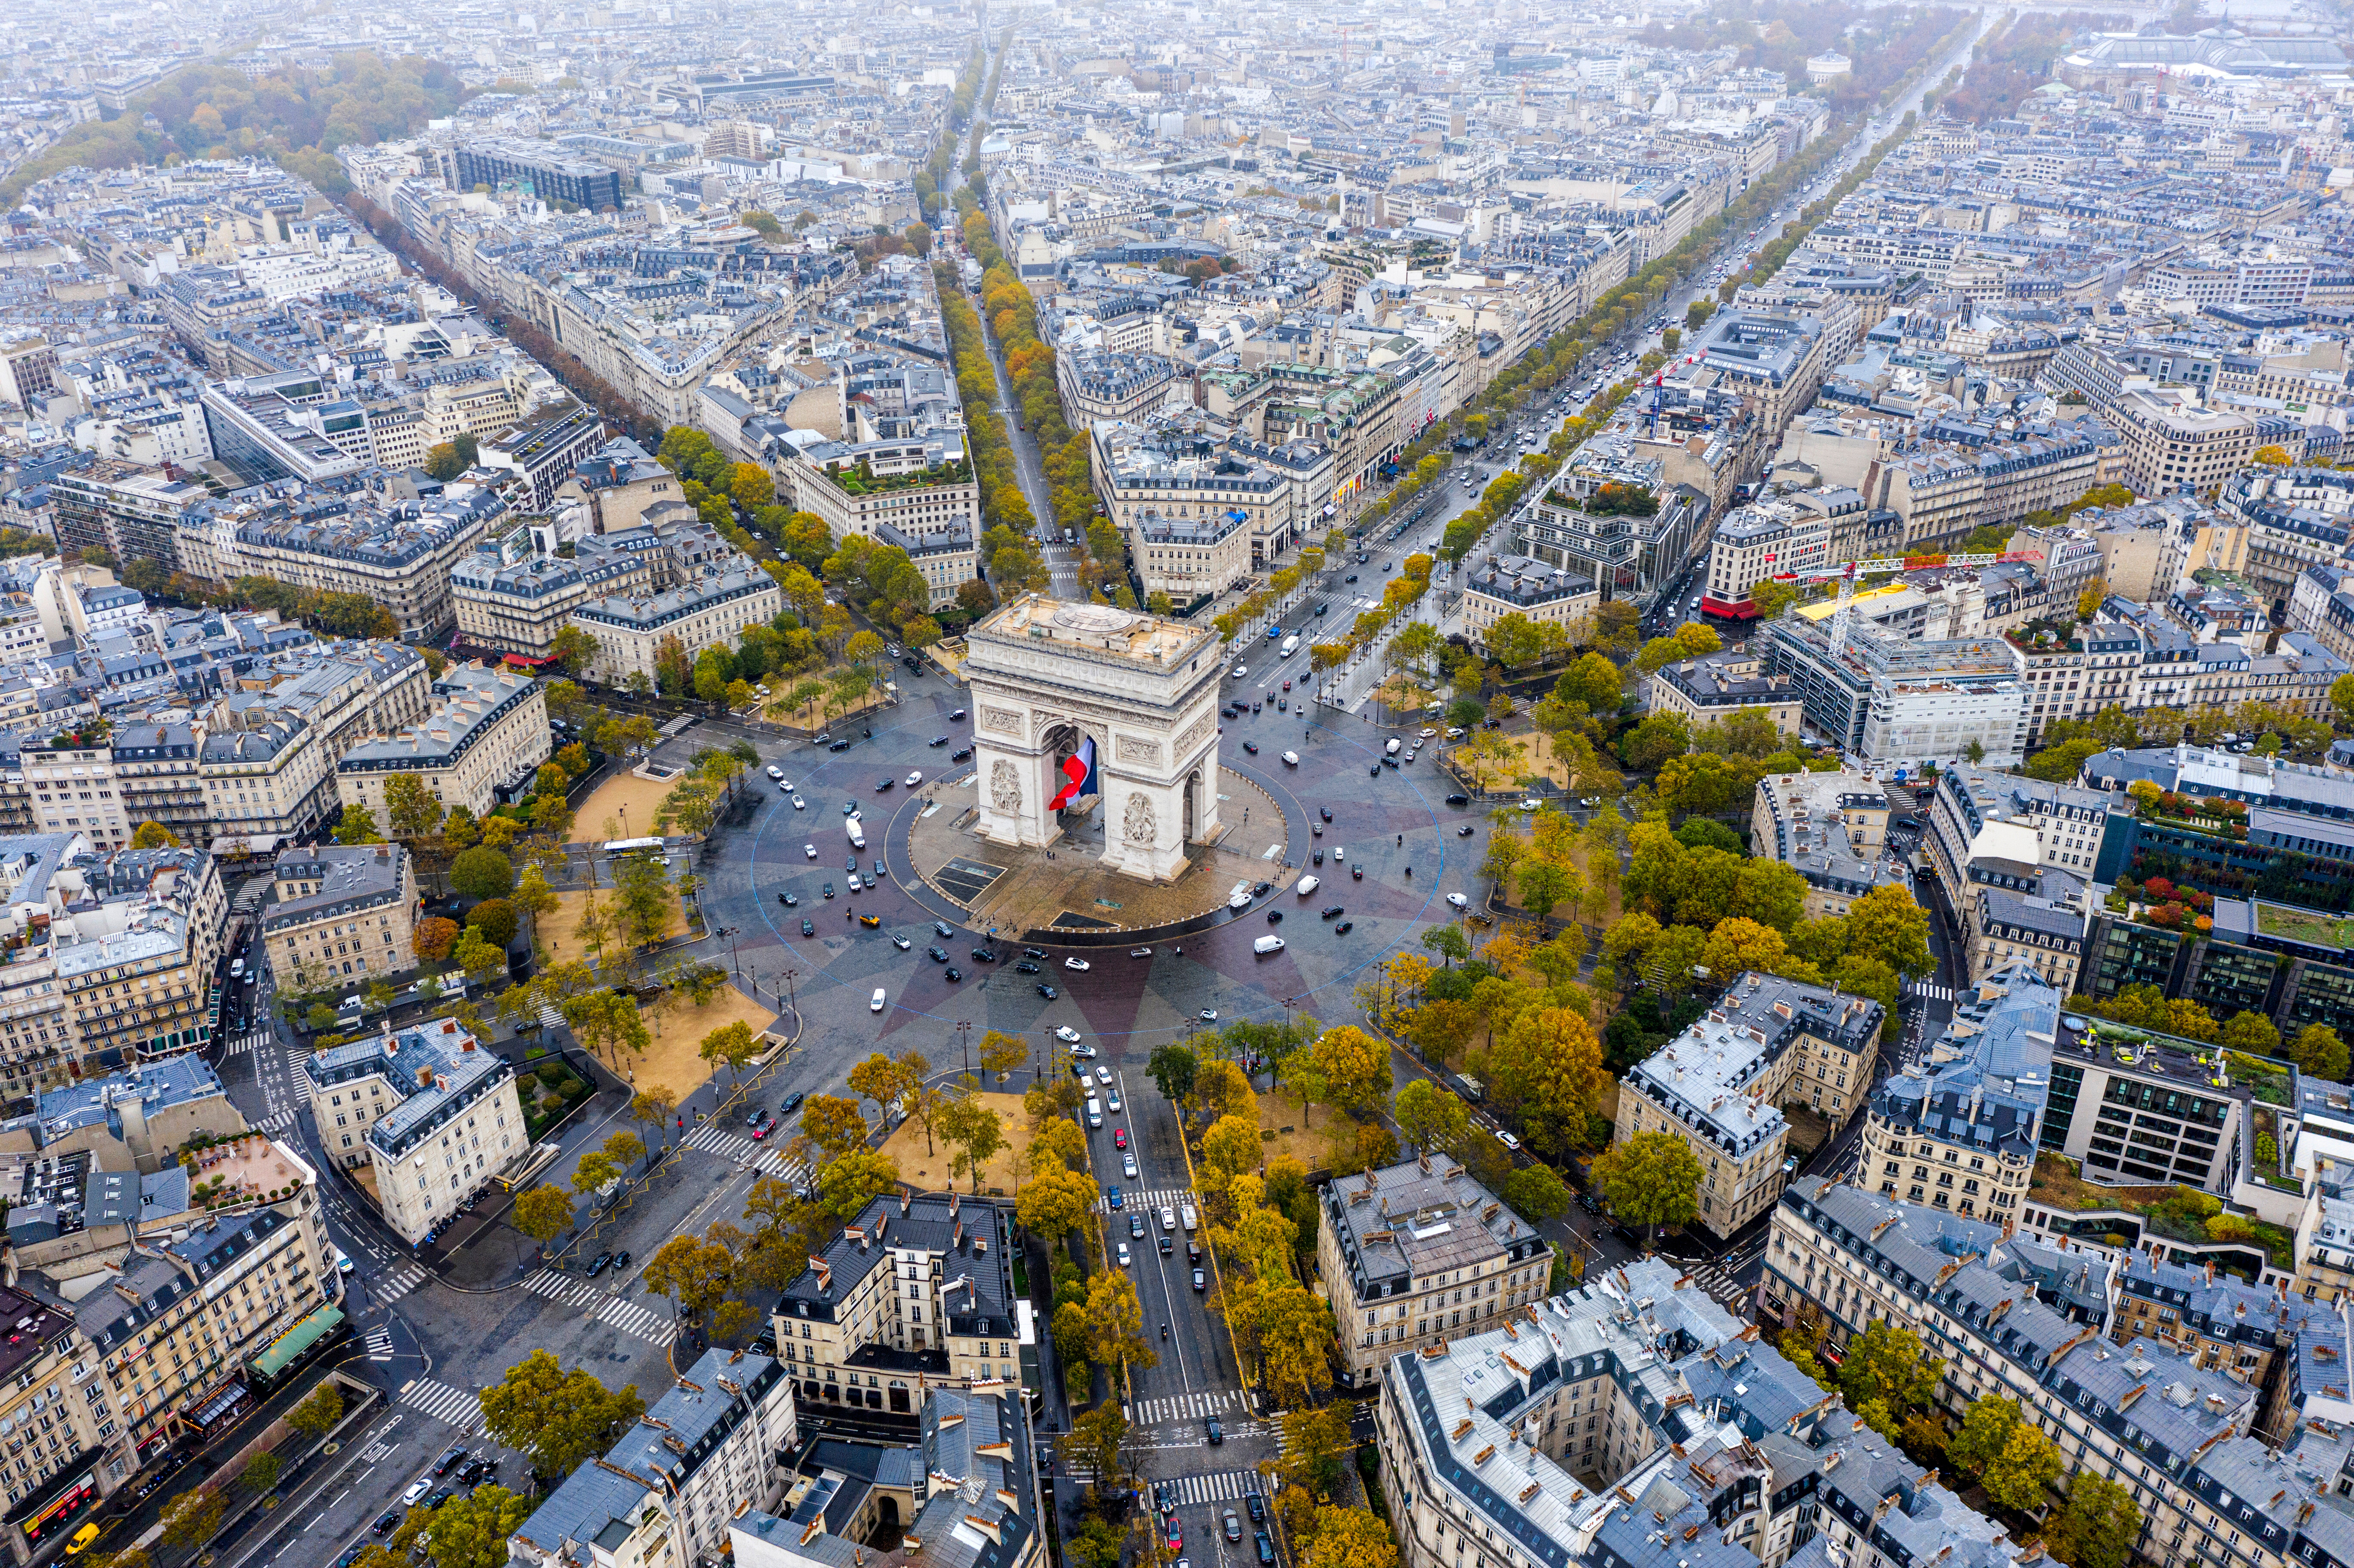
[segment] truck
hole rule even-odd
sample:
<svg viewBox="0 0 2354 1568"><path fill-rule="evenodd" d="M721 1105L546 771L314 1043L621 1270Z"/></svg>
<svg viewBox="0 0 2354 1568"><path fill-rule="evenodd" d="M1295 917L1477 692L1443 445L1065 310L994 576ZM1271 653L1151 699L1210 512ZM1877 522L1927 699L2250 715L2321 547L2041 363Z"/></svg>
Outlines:
<svg viewBox="0 0 2354 1568"><path fill-rule="evenodd" d="M1287 658L1297 652L1299 642L1299 635L1293 634L1285 637L1278 649L1278 657Z"/></svg>
<svg viewBox="0 0 2354 1568"><path fill-rule="evenodd" d="M854 814L845 819L845 829L849 843L854 851L864 851L866 844L860 818Z"/></svg>

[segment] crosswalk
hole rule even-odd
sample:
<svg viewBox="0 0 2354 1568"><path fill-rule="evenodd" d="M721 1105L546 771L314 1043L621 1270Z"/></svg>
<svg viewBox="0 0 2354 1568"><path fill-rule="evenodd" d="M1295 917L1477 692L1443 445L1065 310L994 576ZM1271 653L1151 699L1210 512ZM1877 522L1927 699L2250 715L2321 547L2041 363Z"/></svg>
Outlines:
<svg viewBox="0 0 2354 1568"><path fill-rule="evenodd" d="M1904 994L1933 1001L1950 1001L1954 1000L1955 993L1952 988L1932 982L1913 981L1907 983L1904 989Z"/></svg>
<svg viewBox="0 0 2354 1568"><path fill-rule="evenodd" d="M402 1265L387 1274L372 1277L369 1282L369 1295L379 1305L388 1303L407 1295L426 1282L429 1276L423 1268L411 1265Z"/></svg>
<svg viewBox="0 0 2354 1568"><path fill-rule="evenodd" d="M1149 1223L1157 1223L1157 1212L1163 1207L1177 1209L1194 1201L1192 1190L1182 1189L1138 1191L1122 1188L1121 1213L1131 1210L1146 1213ZM1097 1200L1097 1206L1099 1213L1113 1213L1108 1195Z"/></svg>
<svg viewBox="0 0 2354 1568"><path fill-rule="evenodd" d="M272 1134L292 1128L296 1120L296 1112L291 1107L249 1124L253 1130L268 1134Z"/></svg>
<svg viewBox="0 0 2354 1568"><path fill-rule="evenodd" d="M598 1319L658 1346L667 1346L675 1340L678 1331L675 1323L664 1315L643 1305L615 1295L597 1313Z"/></svg>
<svg viewBox="0 0 2354 1568"><path fill-rule="evenodd" d="M1149 1425L1174 1420L1201 1418L1220 1414L1236 1406L1236 1397L1232 1392L1205 1392L1143 1400L1122 1407L1124 1418L1135 1425Z"/></svg>
<svg viewBox="0 0 2354 1568"><path fill-rule="evenodd" d="M1748 1287L1728 1272L1715 1264L1706 1264L1693 1271L1692 1279L1701 1290L1721 1305L1728 1306L1744 1296Z"/></svg>
<svg viewBox="0 0 2354 1568"><path fill-rule="evenodd" d="M1255 1470L1239 1469L1200 1475L1184 1476L1150 1482L1150 1487L1169 1487L1180 1507L1237 1500L1256 1491L1265 1495L1267 1480Z"/></svg>
<svg viewBox="0 0 2354 1568"><path fill-rule="evenodd" d="M398 1401L434 1419L480 1436L486 1434L478 1392L420 1378L403 1385L398 1395Z"/></svg>
<svg viewBox="0 0 2354 1568"><path fill-rule="evenodd" d="M581 1307L602 1293L597 1282L547 1268L541 1268L527 1276L522 1284L525 1289L565 1306Z"/></svg>
<svg viewBox="0 0 2354 1568"><path fill-rule="evenodd" d="M240 1036L231 1041L222 1049L223 1058L251 1054L272 1038L268 1031L258 1031Z"/></svg>
<svg viewBox="0 0 2354 1568"><path fill-rule="evenodd" d="M366 1338L366 1347L369 1360L374 1362L392 1360L393 1343L390 1330L385 1327L380 1327L370 1331Z"/></svg>
<svg viewBox="0 0 2354 1568"><path fill-rule="evenodd" d="M686 1147L711 1153L738 1163L749 1159L751 1164L761 1172L800 1188L813 1184L814 1173L804 1162L788 1158L781 1148L760 1143L728 1130L716 1123L706 1122L687 1138Z"/></svg>

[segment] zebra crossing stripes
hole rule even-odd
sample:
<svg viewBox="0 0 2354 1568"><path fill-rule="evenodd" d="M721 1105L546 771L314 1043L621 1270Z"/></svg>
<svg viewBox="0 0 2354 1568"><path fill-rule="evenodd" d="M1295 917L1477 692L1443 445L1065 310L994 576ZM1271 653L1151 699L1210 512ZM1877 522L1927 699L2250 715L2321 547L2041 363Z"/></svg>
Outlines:
<svg viewBox="0 0 2354 1568"><path fill-rule="evenodd" d="M1183 1419L1197 1420L1204 1416L1220 1414L1235 1405L1235 1396L1229 1392L1206 1392L1148 1399L1123 1407L1123 1414L1132 1424L1146 1425Z"/></svg>
<svg viewBox="0 0 2354 1568"><path fill-rule="evenodd" d="M1184 1506L1237 1500L1255 1491L1264 1492L1264 1478L1255 1470L1241 1469L1167 1478L1151 1484L1157 1486L1165 1485L1172 1491L1179 1505Z"/></svg>
<svg viewBox="0 0 2354 1568"><path fill-rule="evenodd" d="M1702 1291L1721 1305L1729 1305L1742 1298L1748 1288L1733 1275L1716 1265L1703 1265L1694 1271L1691 1277Z"/></svg>
<svg viewBox="0 0 2354 1568"><path fill-rule="evenodd" d="M567 1306L583 1307L599 1293L595 1282L543 1267L531 1273L523 1282L527 1290Z"/></svg>
<svg viewBox="0 0 2354 1568"><path fill-rule="evenodd" d="M270 1032L263 1031L245 1034L230 1041L224 1048L222 1053L223 1058L251 1054L271 1038Z"/></svg>
<svg viewBox="0 0 2354 1568"><path fill-rule="evenodd" d="M289 1107L249 1124L253 1130L268 1134L283 1130L293 1126L297 1116L292 1108Z"/></svg>
<svg viewBox="0 0 2354 1568"><path fill-rule="evenodd" d="M477 1392L451 1386L434 1380L419 1379L403 1385L398 1395L399 1402L445 1424L480 1433L485 1430Z"/></svg>
<svg viewBox="0 0 2354 1568"><path fill-rule="evenodd" d="M366 1347L370 1361L383 1361L392 1359L393 1342L389 1328L380 1327L369 1331L366 1338Z"/></svg>
<svg viewBox="0 0 2354 1568"><path fill-rule="evenodd" d="M1097 1208L1101 1213L1124 1213L1132 1210L1147 1213L1148 1222L1157 1222L1157 1211L1163 1207L1176 1209L1193 1201L1193 1193L1188 1189L1134 1191L1122 1188L1122 1208L1117 1212L1111 1208L1108 1195L1097 1200Z"/></svg>
<svg viewBox="0 0 2354 1568"><path fill-rule="evenodd" d="M413 1266L402 1266L387 1275L372 1279L369 1285L370 1295L379 1304L390 1303L413 1291L429 1278L425 1269Z"/></svg>
<svg viewBox="0 0 2354 1568"><path fill-rule="evenodd" d="M1954 1000L1954 991L1951 988L1932 982L1909 982L1905 988L1905 994L1933 1001L1950 1001Z"/></svg>
<svg viewBox="0 0 2354 1568"><path fill-rule="evenodd" d="M597 1314L598 1319L659 1346L670 1344L678 1335L675 1324L655 1310L618 1296L609 1298Z"/></svg>
<svg viewBox="0 0 2354 1568"><path fill-rule="evenodd" d="M748 1159L758 1171L796 1185L806 1186L814 1181L814 1173L804 1162L788 1158L779 1148L769 1146L728 1131L715 1123L706 1123L688 1138L685 1147L717 1155L723 1159L741 1162Z"/></svg>

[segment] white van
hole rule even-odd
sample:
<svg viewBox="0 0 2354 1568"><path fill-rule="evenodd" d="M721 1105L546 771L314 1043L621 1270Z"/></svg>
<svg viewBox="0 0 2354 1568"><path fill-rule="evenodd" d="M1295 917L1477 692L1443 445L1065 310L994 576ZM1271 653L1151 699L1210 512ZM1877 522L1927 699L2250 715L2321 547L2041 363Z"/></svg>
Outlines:
<svg viewBox="0 0 2354 1568"><path fill-rule="evenodd" d="M1099 1128L1103 1126L1102 1107L1100 1099L1092 1096L1087 1100L1086 1108L1089 1128Z"/></svg>
<svg viewBox="0 0 2354 1568"><path fill-rule="evenodd" d="M1251 885L1246 882L1237 882L1230 891L1228 904L1229 909L1239 910L1246 907L1251 901L1252 894Z"/></svg>
<svg viewBox="0 0 2354 1568"><path fill-rule="evenodd" d="M1287 945L1281 938L1270 935L1259 938L1254 943L1254 953L1262 958L1283 950Z"/></svg>
<svg viewBox="0 0 2354 1568"><path fill-rule="evenodd" d="M1188 1234L1193 1233L1197 1227L1197 1215L1195 1208L1189 1201L1182 1204L1181 1214L1182 1225Z"/></svg>
<svg viewBox="0 0 2354 1568"><path fill-rule="evenodd" d="M1385 755L1395 756L1401 748L1401 741L1394 737L1387 742L1384 749Z"/></svg>
<svg viewBox="0 0 2354 1568"><path fill-rule="evenodd" d="M1314 893L1320 885L1320 879L1311 874L1302 878L1296 887L1296 893L1300 896L1305 897Z"/></svg>
<svg viewBox="0 0 2354 1568"><path fill-rule="evenodd" d="M1299 758L1297 753L1287 749L1282 755L1282 760L1287 767L1295 768L1299 767Z"/></svg>

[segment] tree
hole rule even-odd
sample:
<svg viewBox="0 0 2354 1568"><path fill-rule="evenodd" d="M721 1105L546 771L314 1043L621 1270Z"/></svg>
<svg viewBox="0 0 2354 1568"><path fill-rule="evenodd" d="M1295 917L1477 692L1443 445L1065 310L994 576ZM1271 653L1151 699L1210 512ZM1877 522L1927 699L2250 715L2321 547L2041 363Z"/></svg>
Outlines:
<svg viewBox="0 0 2354 1568"><path fill-rule="evenodd" d="M612 1392L584 1369L565 1370L552 1352L538 1349L508 1370L500 1383L482 1391L481 1404L490 1436L529 1457L535 1469L544 1477L566 1476L583 1463L604 1453L623 1428L635 1423L646 1405L632 1384Z"/></svg>
<svg viewBox="0 0 2354 1568"><path fill-rule="evenodd" d="M464 851L453 858L448 875L452 892L472 901L504 897L514 889L515 879L514 866L508 855L494 848L478 847Z"/></svg>
<svg viewBox="0 0 2354 1568"><path fill-rule="evenodd" d="M939 1117L942 1137L961 1151L952 1162L952 1172L960 1170L971 1173L973 1193L979 1194L981 1172L991 1158L1006 1147L1001 1118L977 1097L970 1096L951 1102Z"/></svg>
<svg viewBox="0 0 2354 1568"><path fill-rule="evenodd" d="M429 916L417 923L413 941L419 959L437 961L448 958L461 930L456 922L441 916Z"/></svg>
<svg viewBox="0 0 2354 1568"><path fill-rule="evenodd" d="M2044 1542L2052 1557L2073 1568L2125 1568L2132 1560L2142 1520L2129 1489L2083 1468L2072 1478L2064 1506L2046 1521Z"/></svg>
<svg viewBox="0 0 2354 1568"><path fill-rule="evenodd" d="M468 925L453 946L451 956L471 980L485 981L506 965L506 950L487 939L478 927Z"/></svg>
<svg viewBox="0 0 2354 1568"><path fill-rule="evenodd" d="M252 1492L267 1492L276 1486L281 1469L281 1462L275 1451L264 1450L252 1456L238 1476L239 1485Z"/></svg>
<svg viewBox="0 0 2354 1568"><path fill-rule="evenodd" d="M1204 1135L1201 1144L1203 1171L1221 1191L1235 1176L1256 1167L1259 1162L1261 1140L1256 1120L1230 1115L1220 1118Z"/></svg>
<svg viewBox="0 0 2354 1568"><path fill-rule="evenodd" d="M599 1055L611 1059L622 1047L642 1054L652 1043L632 998L610 988L599 988L572 996L558 1004L557 1011L580 1043Z"/></svg>
<svg viewBox="0 0 2354 1568"><path fill-rule="evenodd" d="M437 831L445 814L441 802L426 786L420 775L406 770L394 773L385 779L384 795L390 836L405 843L414 843Z"/></svg>
<svg viewBox="0 0 2354 1568"><path fill-rule="evenodd" d="M506 899L488 899L475 905L468 913L469 927L479 933L482 940L503 951L511 946L517 932L519 923L514 906Z"/></svg>
<svg viewBox="0 0 2354 1568"><path fill-rule="evenodd" d="M1300 1568L1397 1568L1400 1555L1388 1526L1370 1510L1338 1508L1327 1505L1317 1508L1313 1526L1297 1557Z"/></svg>
<svg viewBox="0 0 2354 1568"><path fill-rule="evenodd" d="M161 1510L162 1540L167 1544L189 1550L207 1542L218 1531L226 1510L226 1499L216 1488L199 1487L179 1495Z"/></svg>
<svg viewBox="0 0 2354 1568"><path fill-rule="evenodd" d="M1081 1171L1034 1168L1031 1179L1016 1199L1016 1219L1030 1234L1053 1242L1064 1237L1083 1222L1097 1198L1094 1181Z"/></svg>
<svg viewBox="0 0 2354 1568"><path fill-rule="evenodd" d="M152 821L142 823L133 835L131 847L135 850L180 847L181 841L167 829Z"/></svg>
<svg viewBox="0 0 2354 1568"><path fill-rule="evenodd" d="M1924 1355L1918 1337L1884 1320L1872 1321L1863 1334L1850 1340L1837 1378L1851 1409L1870 1420L1866 1406L1878 1405L1888 1424L1874 1425L1893 1442L1902 1421L1914 1411L1930 1404L1943 1373L1943 1361Z"/></svg>
<svg viewBox="0 0 2354 1568"><path fill-rule="evenodd" d="M1429 1153L1452 1153L1473 1136L1468 1109L1458 1097L1418 1076L1398 1092L1393 1114L1403 1139ZM1426 1004L1425 1012L1443 1003Z"/></svg>
<svg viewBox="0 0 2354 1568"><path fill-rule="evenodd" d="M621 936L633 946L645 947L667 938L680 915L676 893L667 879L665 862L656 855L631 855L613 866L614 915Z"/></svg>
<svg viewBox="0 0 2354 1568"><path fill-rule="evenodd" d="M1617 712L1623 699L1622 675L1617 664L1601 653L1588 652L1573 663L1555 684L1553 694L1566 701L1583 702L1590 713L1602 715Z"/></svg>
<svg viewBox="0 0 2354 1568"><path fill-rule="evenodd" d="M572 1198L557 1187L543 1182L519 1195L513 1205L512 1217L516 1228L544 1247L572 1226L576 1212Z"/></svg>
<svg viewBox="0 0 2354 1568"><path fill-rule="evenodd" d="M340 845L350 846L385 842L376 827L374 813L365 807L355 803L345 807L334 833L334 842Z"/></svg>
<svg viewBox="0 0 2354 1568"><path fill-rule="evenodd" d="M737 1020L712 1031L705 1036L698 1047L698 1056L716 1067L725 1065L733 1079L758 1054L758 1042L744 1021Z"/></svg>
<svg viewBox="0 0 2354 1568"><path fill-rule="evenodd" d="M737 1260L728 1247L717 1241L681 1234L672 1236L646 1261L641 1276L647 1287L672 1298L675 1308L690 1320L701 1320L722 1302L738 1284Z"/></svg>
<svg viewBox="0 0 2354 1568"><path fill-rule="evenodd" d="M1850 952L1877 959L1903 976L1917 976L1930 972L1933 965L1927 948L1928 917L1906 887L1891 884L1873 888L1851 903L1846 915Z"/></svg>
<svg viewBox="0 0 2354 1568"><path fill-rule="evenodd" d="M301 1433L313 1439L323 1437L343 1416L344 1404L341 1383L331 1378L321 1383L310 1395L287 1414L288 1423Z"/></svg>
<svg viewBox="0 0 2354 1568"><path fill-rule="evenodd" d="M1177 1043L1156 1047L1149 1060L1148 1073L1165 1097L1174 1103L1192 1095L1199 1064L1196 1054L1190 1047Z"/></svg>
<svg viewBox="0 0 2354 1568"><path fill-rule="evenodd" d="M1533 1225L1543 1221L1560 1219L1567 1213L1572 1199L1567 1188L1553 1167L1540 1163L1513 1169L1503 1180L1497 1192L1509 1207Z"/></svg>
<svg viewBox="0 0 2354 1568"><path fill-rule="evenodd" d="M1125 1271L1108 1269L1097 1273L1089 1282L1087 1304L1091 1360L1105 1366L1127 1362L1147 1369L1157 1365L1157 1352L1143 1332L1142 1311L1133 1282Z"/></svg>
<svg viewBox="0 0 2354 1568"><path fill-rule="evenodd" d="M2223 1023L2221 1031L2220 1043L2227 1048L2259 1055L2270 1055L2279 1048L2280 1033L2266 1015L2243 1009Z"/></svg>
<svg viewBox="0 0 2354 1568"><path fill-rule="evenodd" d="M509 1560L509 1541L534 1511L534 1501L493 1482L452 1498L434 1512L427 1553L435 1568L504 1568Z"/></svg>
<svg viewBox="0 0 2354 1568"><path fill-rule="evenodd" d="M1030 1049L1023 1036L990 1029L984 1033L980 1049L980 1060L984 1074L993 1075L1001 1083L1029 1058Z"/></svg>
<svg viewBox="0 0 2354 1568"><path fill-rule="evenodd" d="M795 1157L809 1165L821 1166L864 1146L870 1131L858 1102L834 1096L812 1095L802 1107L801 1133L795 1142Z"/></svg>
<svg viewBox="0 0 2354 1568"><path fill-rule="evenodd" d="M824 1209L838 1224L846 1224L858 1216L875 1198L896 1184L900 1176L896 1163L878 1151L861 1148L850 1151L831 1161L819 1172L817 1185Z"/></svg>
<svg viewBox="0 0 2354 1568"><path fill-rule="evenodd" d="M1099 1491L1119 1475L1129 1426L1118 1400L1108 1400L1097 1407L1073 1418L1070 1433L1056 1440L1058 1454L1067 1467L1088 1474Z"/></svg>
<svg viewBox="0 0 2354 1568"><path fill-rule="evenodd" d="M1668 1132L1649 1132L1615 1143L1593 1162L1592 1172L1611 1209L1623 1221L1649 1227L1688 1223L1696 1213L1697 1194L1702 1173L1699 1161L1682 1138Z"/></svg>
<svg viewBox="0 0 2354 1568"><path fill-rule="evenodd" d="M1375 1103L1388 1093L1392 1080L1388 1047L1352 1025L1339 1025L1323 1032L1304 1054L1311 1060L1328 1102L1345 1110L1356 1110Z"/></svg>
<svg viewBox="0 0 2354 1568"><path fill-rule="evenodd" d="M2349 1047L2331 1026L2313 1024L2305 1027L2289 1047L2289 1055L2306 1075L2334 1083L2345 1082L2349 1065Z"/></svg>

